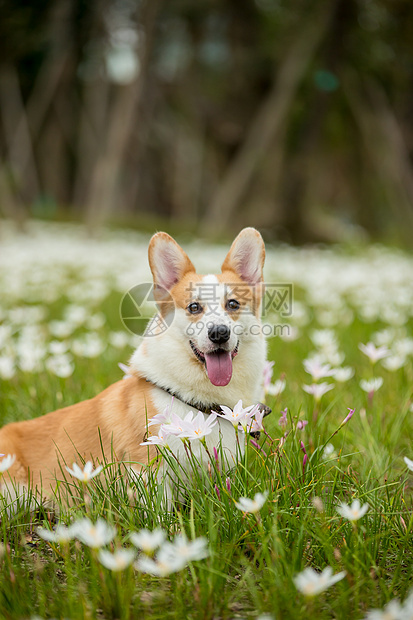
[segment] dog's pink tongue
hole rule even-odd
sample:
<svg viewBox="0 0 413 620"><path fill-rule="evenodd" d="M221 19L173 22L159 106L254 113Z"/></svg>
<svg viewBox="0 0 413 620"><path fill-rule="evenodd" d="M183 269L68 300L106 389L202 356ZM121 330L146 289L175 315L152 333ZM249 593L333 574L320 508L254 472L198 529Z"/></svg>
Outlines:
<svg viewBox="0 0 413 620"><path fill-rule="evenodd" d="M216 386L225 386L230 382L232 375L232 358L230 352L221 352L215 353L205 354L206 368L208 376L212 384Z"/></svg>

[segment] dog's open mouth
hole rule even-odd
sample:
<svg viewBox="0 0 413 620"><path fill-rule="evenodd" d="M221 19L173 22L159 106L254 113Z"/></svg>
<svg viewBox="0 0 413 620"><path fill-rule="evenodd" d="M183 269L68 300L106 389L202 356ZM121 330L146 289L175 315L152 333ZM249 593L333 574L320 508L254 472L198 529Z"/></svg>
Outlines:
<svg viewBox="0 0 413 620"><path fill-rule="evenodd" d="M190 341L191 348L198 360L206 366L206 371L209 379L214 386L225 386L230 382L232 375L232 361L238 352L239 341L233 351L227 351L220 348L208 353L203 353Z"/></svg>

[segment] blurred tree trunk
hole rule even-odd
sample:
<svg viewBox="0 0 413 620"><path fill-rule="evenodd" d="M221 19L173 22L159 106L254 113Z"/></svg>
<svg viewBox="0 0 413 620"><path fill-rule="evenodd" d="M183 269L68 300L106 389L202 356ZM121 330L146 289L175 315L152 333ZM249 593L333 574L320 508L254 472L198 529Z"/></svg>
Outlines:
<svg viewBox="0 0 413 620"><path fill-rule="evenodd" d="M19 230L23 231L25 227L25 223L27 216L27 212L22 202L19 198L18 193L14 190L14 186L8 162L1 161L0 166L0 215L1 215L14 221Z"/></svg>
<svg viewBox="0 0 413 620"><path fill-rule="evenodd" d="M226 229L244 197L256 171L288 117L293 100L304 73L312 59L329 22L331 11L331 5L323 3L323 12L319 15L313 15L311 23L307 22L296 29L297 36L280 65L277 64L277 69L273 87L259 108L255 117L250 124L244 143L230 165L206 214L203 223L203 232L214 236Z"/></svg>
<svg viewBox="0 0 413 620"><path fill-rule="evenodd" d="M178 222L187 221L190 227L196 223L201 194L202 176L202 169L205 138L200 134L201 128L195 119L192 123L171 111L164 121L164 130L167 143L171 145L168 154L168 158L164 172L170 204L170 218Z"/></svg>
<svg viewBox="0 0 413 620"><path fill-rule="evenodd" d="M147 169L146 163L147 147L149 138L154 122L156 105L163 94L156 83L152 74L147 76L145 83L145 97L141 98L139 121L139 125L132 127L132 131L127 149L128 153L128 173L122 196L124 212L132 215L134 211L141 212L145 212L145 205L151 202L146 195L146 184L151 181L146 173Z"/></svg>
<svg viewBox="0 0 413 620"><path fill-rule="evenodd" d="M50 39L49 50L37 76L30 94L26 103L26 111L33 143L36 143L60 82L69 58L71 46L68 25L71 15L71 9L72 3L68 0L61 0L54 5L50 18L50 25L48 29ZM18 131L14 141L18 142ZM25 122L23 117L21 123Z"/></svg>
<svg viewBox="0 0 413 620"><path fill-rule="evenodd" d="M8 197L4 200L12 205L7 211L17 210L21 216L23 203L29 204L37 198L44 187L52 191L58 198L61 182L62 172L66 167L61 158L63 151L60 133L55 127L51 128L48 123L43 134L46 117L52 103L67 61L67 53L70 45L67 26L71 8L70 0L62 0L53 7L50 19L49 31L50 41L49 51L41 67L25 105L22 99L17 71L13 65L3 69L0 87L0 98L9 154L10 176L13 184L7 188ZM8 184L7 179L3 179L3 192ZM40 151L38 154L36 144L40 139ZM45 149L41 148L45 136ZM51 175L54 182L49 184ZM60 155L55 158L54 153ZM53 160L53 167L49 164ZM60 160L62 165L58 166Z"/></svg>
<svg viewBox="0 0 413 620"><path fill-rule="evenodd" d="M76 156L76 170L73 193L74 210L80 213L84 210L84 206L89 198L90 185L94 170L94 166L99 159L102 148L102 141L106 133L110 90L110 84L103 76L99 76L95 79L85 81L83 85L81 107L79 115L79 125L77 135L77 143L75 148Z"/></svg>
<svg viewBox="0 0 413 620"><path fill-rule="evenodd" d="M26 111L22 99L18 74L15 66L8 64L3 64L0 68L0 108L7 151L8 169L2 183L8 186L5 201L13 196L12 203L14 207L18 209L19 217L24 213L23 206L31 203L39 193L39 180L33 150L33 146L29 129Z"/></svg>
<svg viewBox="0 0 413 620"><path fill-rule="evenodd" d="M140 25L144 33L144 39L139 60L139 74L132 84L117 86L110 109L107 123L106 138L103 151L96 161L92 174L90 188L86 206L86 221L88 228L91 233L100 227L107 218L111 211L115 211L117 202L122 194L119 190L120 173L124 162L124 157L129 138L133 130L133 125L139 124L139 117L138 113L141 95L147 73L148 63L151 52L156 21L162 0L146 0L142 10Z"/></svg>
<svg viewBox="0 0 413 620"><path fill-rule="evenodd" d="M311 229L308 211L306 207L312 159L318 156L320 136L328 107L328 94L317 92L310 105L308 113L300 132L299 147L293 156L285 159L284 174L284 180L282 188L282 194L280 198L282 210L278 223L282 231L281 236L290 243L299 244L309 241L320 241ZM311 204L316 204L319 199L319 194L312 197ZM319 189L321 179L316 184Z"/></svg>
<svg viewBox="0 0 413 620"><path fill-rule="evenodd" d="M407 243L412 247L413 237L413 172L408 153L399 123L388 101L385 93L379 84L371 79L362 83L354 77L346 80L346 94L364 144L365 151L377 175L377 183L383 188L387 204L392 211L402 235Z"/></svg>
<svg viewBox="0 0 413 620"><path fill-rule="evenodd" d="M316 86L307 98L307 113L303 119L297 140L299 146L293 155L285 158L282 193L279 197L282 208L281 218L276 216L274 223L279 225L285 240L297 244L313 241L325 241L325 231L319 230L311 221L313 206L319 205L324 187L324 172L315 180L311 178L315 170L322 170L313 165L315 160L321 156L321 144L327 117L333 98L338 101L340 96L339 91L327 92ZM337 0L332 7L332 13L317 64L333 76L340 74L340 65L344 55L345 43L356 18L355 3L348 0Z"/></svg>

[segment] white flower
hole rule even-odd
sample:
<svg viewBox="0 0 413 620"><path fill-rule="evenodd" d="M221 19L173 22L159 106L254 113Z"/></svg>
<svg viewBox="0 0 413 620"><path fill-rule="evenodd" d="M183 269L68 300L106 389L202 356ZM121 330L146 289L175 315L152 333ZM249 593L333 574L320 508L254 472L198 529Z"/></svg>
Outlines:
<svg viewBox="0 0 413 620"><path fill-rule="evenodd" d="M11 339L12 335L12 329L10 325L8 325L2 324L4 325L0 325L0 347L1 349L5 348L8 343ZM0 320L3 320L5 317L2 312L2 310L0 307Z"/></svg>
<svg viewBox="0 0 413 620"><path fill-rule="evenodd" d="M380 360L388 356L390 352L386 346L382 346L376 347L371 341L366 344L360 343L359 348L369 359L371 363L375 363Z"/></svg>
<svg viewBox="0 0 413 620"><path fill-rule="evenodd" d="M382 360L382 365L387 371L394 372L405 366L407 361L406 357L404 355L400 355L394 354L396 355L391 355Z"/></svg>
<svg viewBox="0 0 413 620"><path fill-rule="evenodd" d="M208 415L199 412L193 420L185 420L183 426L184 426L183 431L177 437L186 438L193 440L199 440L210 434L217 423L217 413L212 413Z"/></svg>
<svg viewBox="0 0 413 620"><path fill-rule="evenodd" d="M4 457L0 462L0 474L4 473L6 471L12 466L16 459L16 455L7 454L9 455L5 456Z"/></svg>
<svg viewBox="0 0 413 620"><path fill-rule="evenodd" d="M174 540L172 547L168 550L174 555L176 555L186 562L190 562L203 559L209 556L208 543L207 539L203 537L197 538L193 540L189 540L183 535L177 535Z"/></svg>
<svg viewBox="0 0 413 620"><path fill-rule="evenodd" d="M46 364L47 369L55 375L61 378L66 378L72 375L74 370L74 365L71 360L71 356L66 354L60 355L53 355L47 359Z"/></svg>
<svg viewBox="0 0 413 620"><path fill-rule="evenodd" d="M375 609L369 611L365 617L365 620L408 620L408 617L404 615L404 611L398 600L394 599L385 606L383 610Z"/></svg>
<svg viewBox="0 0 413 620"><path fill-rule="evenodd" d="M370 394L376 392L383 384L383 378L381 377L377 377L370 380L365 380L361 379L359 384L362 389L366 392Z"/></svg>
<svg viewBox="0 0 413 620"><path fill-rule="evenodd" d="M263 425L264 411L261 411L258 406L253 410L247 414L246 419L246 423L245 427L239 425L239 430L243 430L247 433L253 433L262 431L264 429Z"/></svg>
<svg viewBox="0 0 413 620"><path fill-rule="evenodd" d="M345 382L352 378L354 375L354 369L350 367L341 367L343 368L338 368L334 369L333 376L336 381L341 382Z"/></svg>
<svg viewBox="0 0 413 620"><path fill-rule="evenodd" d="M393 349L396 355L399 355L405 357L413 354L413 338L406 337L397 340L394 344Z"/></svg>
<svg viewBox="0 0 413 620"><path fill-rule="evenodd" d="M126 347L130 342L130 336L125 332L121 331L117 331L115 332L111 332L109 335L109 342L111 346L121 349Z"/></svg>
<svg viewBox="0 0 413 620"><path fill-rule="evenodd" d="M320 401L323 395L329 391L334 388L334 385L324 382L319 384L303 385L303 390L310 394L313 395L316 402Z"/></svg>
<svg viewBox="0 0 413 620"><path fill-rule="evenodd" d="M335 456L335 449L333 444L331 443L329 443L325 446L322 457L325 459L327 459L330 457L334 458Z"/></svg>
<svg viewBox="0 0 413 620"><path fill-rule="evenodd" d="M50 333L54 336L58 338L66 338L72 334L76 327L72 322L68 321L60 321L54 320L49 323L49 327Z"/></svg>
<svg viewBox="0 0 413 620"><path fill-rule="evenodd" d="M164 431L168 434L179 436L184 432L186 425L191 424L193 420L194 415L192 411L189 411L183 419L175 413L171 413L170 417L170 421L168 424L164 424L163 427Z"/></svg>
<svg viewBox="0 0 413 620"><path fill-rule="evenodd" d="M39 526L36 530L37 534L43 539L49 542L64 543L68 542L74 538L74 531L72 526L67 527L64 525L57 525L53 531Z"/></svg>
<svg viewBox="0 0 413 620"><path fill-rule="evenodd" d="M168 541L164 542L156 555L155 560L145 555L141 556L135 564L136 569L143 572L163 577L175 572L182 570L189 562L202 559L209 555L206 539L202 538L189 541L183 536L177 536L173 544Z"/></svg>
<svg viewBox="0 0 413 620"><path fill-rule="evenodd" d="M82 325L87 319L89 313L88 309L84 306L74 304L70 304L65 308L64 315L65 320L66 320L77 326Z"/></svg>
<svg viewBox="0 0 413 620"><path fill-rule="evenodd" d="M118 549L113 553L107 550L100 549L98 556L99 561L108 569L114 571L119 571L123 570L129 566L134 560L136 554L134 550L130 549Z"/></svg>
<svg viewBox="0 0 413 620"><path fill-rule="evenodd" d="M281 394L285 389L286 385L286 381L281 379L277 380L272 384L267 385L267 393L272 396L277 396Z"/></svg>
<svg viewBox="0 0 413 620"><path fill-rule="evenodd" d="M255 494L254 499L244 497L240 497L238 502L235 502L235 506L240 510L244 512L251 513L256 513L261 510L264 504L267 499L269 493L267 492Z"/></svg>
<svg viewBox="0 0 413 620"><path fill-rule="evenodd" d="M161 426L158 436L150 436L142 445L156 444L166 446L166 439L168 435L173 435L181 439L199 440L210 434L217 423L217 413L213 412L207 415L199 411L195 417L191 410L182 418L177 414L170 411L172 404L166 408L164 412L156 415L148 421L148 427L164 422Z"/></svg>
<svg viewBox="0 0 413 620"><path fill-rule="evenodd" d="M242 400L239 400L232 410L228 407L223 405L220 407L223 413L219 413L216 415L230 421L236 428L240 422L244 427L244 422L247 414L251 412L255 406L255 405L250 406L243 408L242 404Z"/></svg>
<svg viewBox="0 0 413 620"><path fill-rule="evenodd" d="M73 352L80 357L91 358L97 357L102 353L106 346L102 339L96 334L92 333L88 333L81 338L73 340L72 347Z"/></svg>
<svg viewBox="0 0 413 620"><path fill-rule="evenodd" d="M308 567L294 577L294 583L297 589L306 596L314 596L324 591L337 582L344 578L346 574L345 570L334 575L331 567L327 566L320 574L310 567Z"/></svg>
<svg viewBox="0 0 413 620"><path fill-rule="evenodd" d="M324 354L325 360L333 366L340 366L343 362L345 358L345 354L337 350L329 350L324 352Z"/></svg>
<svg viewBox="0 0 413 620"><path fill-rule="evenodd" d="M409 470L413 472L413 460L409 459L408 457L404 457L404 460Z"/></svg>
<svg viewBox="0 0 413 620"><path fill-rule="evenodd" d="M0 358L0 378L4 380L8 380L12 378L15 374L15 365L13 357L5 355L1 355Z"/></svg>
<svg viewBox="0 0 413 620"><path fill-rule="evenodd" d="M63 341L54 340L49 343L49 351L52 355L56 355L58 356L62 355L66 353L68 349L68 343L64 341Z"/></svg>
<svg viewBox="0 0 413 620"><path fill-rule="evenodd" d="M330 364L323 364L316 358L304 359L303 364L306 372L312 376L312 380L314 381L334 375L335 371L331 368Z"/></svg>
<svg viewBox="0 0 413 620"><path fill-rule="evenodd" d="M17 348L19 353L19 361L18 363L21 370L33 373L42 371L43 365L43 361L47 353L47 348L30 342L30 346L23 347L18 344ZM57 359L56 372L54 367L49 368L56 376L60 368L60 359ZM67 365L64 359L62 365L64 374Z"/></svg>
<svg viewBox="0 0 413 620"><path fill-rule="evenodd" d="M274 361L269 361L267 360L264 365L263 376L263 381L264 391L267 391L268 386L270 385L273 372L273 367L275 363Z"/></svg>
<svg viewBox="0 0 413 620"><path fill-rule="evenodd" d="M93 478L101 472L104 466L99 466L93 471L93 464L91 461L87 461L84 466L83 470L75 463L73 463L73 470L66 466L66 470L74 477L82 481L83 482L87 482Z"/></svg>
<svg viewBox="0 0 413 620"><path fill-rule="evenodd" d="M336 334L333 330L329 329L324 329L320 330L313 330L310 336L312 341L316 347L323 348L328 347L326 348L332 347L336 348L337 344Z"/></svg>
<svg viewBox="0 0 413 620"><path fill-rule="evenodd" d="M182 559L177 556L173 557L173 555L168 552L164 554L161 549L156 559L156 560L144 555L138 558L137 562L134 565L137 570L160 577L165 577L175 572L177 572L185 568L186 564Z"/></svg>
<svg viewBox="0 0 413 620"><path fill-rule="evenodd" d="M293 341L297 340L300 336L300 332L297 326L284 323L283 328L280 333L279 336L283 341ZM283 330L286 328L286 331Z"/></svg>
<svg viewBox="0 0 413 620"><path fill-rule="evenodd" d="M365 503L362 507L359 500L355 499L350 506L343 502L336 508L337 512L344 518L352 522L357 521L365 515L369 509L369 504Z"/></svg>
<svg viewBox="0 0 413 620"><path fill-rule="evenodd" d="M172 403L174 398L173 396L171 404L166 407L162 413L157 414L148 420L147 428L151 427L149 426L165 424L166 425L171 423L172 419L171 420L172 413L171 408L172 410Z"/></svg>
<svg viewBox="0 0 413 620"><path fill-rule="evenodd" d="M130 539L134 546L135 546L143 551L148 554L152 554L155 550L163 544L166 539L165 532L159 528L157 528L152 531L148 530L144 528L138 532L134 532L130 534Z"/></svg>
<svg viewBox="0 0 413 620"><path fill-rule="evenodd" d="M139 445L157 445L163 447L168 447L168 438L171 434L167 428L167 425L161 425L157 435L151 435L147 437L146 441L143 442Z"/></svg>
<svg viewBox="0 0 413 620"><path fill-rule="evenodd" d="M103 313L99 312L87 318L87 328L93 331L96 330L100 329L105 324L106 320L105 316Z"/></svg>
<svg viewBox="0 0 413 620"><path fill-rule="evenodd" d="M392 328L386 328L381 330L374 333L372 337L376 344L380 346L390 346L395 338L395 330Z"/></svg>
<svg viewBox="0 0 413 620"><path fill-rule="evenodd" d="M409 594L405 600L403 604L403 615L402 620L413 620L413 590L410 590Z"/></svg>
<svg viewBox="0 0 413 620"><path fill-rule="evenodd" d="M98 519L94 525L88 518L83 518L76 522L71 526L75 536L82 542L92 548L99 548L111 542L115 536L116 532L115 528L109 525L102 519Z"/></svg>

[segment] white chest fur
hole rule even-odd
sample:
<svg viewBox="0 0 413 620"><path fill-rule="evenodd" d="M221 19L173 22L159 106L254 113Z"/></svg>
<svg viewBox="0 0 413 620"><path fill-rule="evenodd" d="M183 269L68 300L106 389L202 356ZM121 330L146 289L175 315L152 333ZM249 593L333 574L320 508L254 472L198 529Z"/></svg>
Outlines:
<svg viewBox="0 0 413 620"><path fill-rule="evenodd" d="M172 435L168 435L168 446L167 451L176 462L183 479L188 479L195 463L199 463L206 470L209 462L217 457L221 471L227 471L234 467L238 459L243 456L245 449L245 434L241 431L236 431L230 422L217 417L217 422L213 427L211 433L205 437L206 446L199 440L190 440L186 448L181 438ZM182 419L191 411L196 415L198 411L176 398L172 398L166 391L154 386L151 391L151 397L158 413L162 413L172 404L172 412ZM159 470L159 474L164 480L166 497L168 505L174 496L174 485L177 475L171 472L171 468L165 461ZM158 430L158 426L153 426L148 430L156 434ZM208 414L203 414L206 419ZM188 460L192 459L192 465Z"/></svg>

